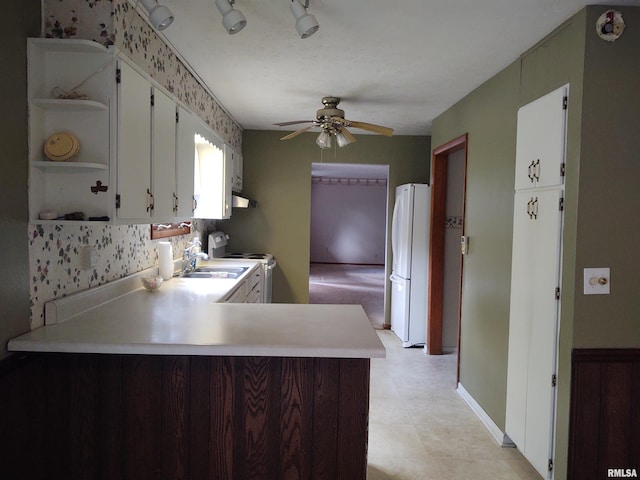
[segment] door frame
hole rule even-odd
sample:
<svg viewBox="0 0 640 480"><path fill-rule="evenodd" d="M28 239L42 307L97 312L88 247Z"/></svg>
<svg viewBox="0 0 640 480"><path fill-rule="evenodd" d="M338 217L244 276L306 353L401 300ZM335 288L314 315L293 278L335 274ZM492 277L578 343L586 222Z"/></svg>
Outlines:
<svg viewBox="0 0 640 480"><path fill-rule="evenodd" d="M447 184L447 167L450 154L460 150L464 149L463 197L462 208L462 235L464 235L464 225L466 201L466 187L468 144L468 132L449 141L433 150L431 166L431 201L428 288L428 304L427 335L425 347L425 352L430 355L442 355L442 324L444 281L444 249L446 200ZM458 343L457 347L458 363L458 371L460 360L460 325L461 317L463 257L461 262L460 279L460 293L458 317Z"/></svg>

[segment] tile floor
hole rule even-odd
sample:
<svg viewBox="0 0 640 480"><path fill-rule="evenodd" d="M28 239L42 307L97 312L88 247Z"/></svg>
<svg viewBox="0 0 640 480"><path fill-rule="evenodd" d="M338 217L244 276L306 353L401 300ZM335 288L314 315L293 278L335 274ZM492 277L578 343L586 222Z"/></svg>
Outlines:
<svg viewBox="0 0 640 480"><path fill-rule="evenodd" d="M542 479L516 449L500 447L484 426L456 391L456 355L426 356L421 348L404 349L396 336L390 330L376 330L387 350L386 359L372 359L371 374L368 480L540 480ZM362 305L375 328L380 329L384 320L384 267L323 264L310 264L310 303L353 303Z"/></svg>
<svg viewBox="0 0 640 480"><path fill-rule="evenodd" d="M387 359L371 359L371 384L368 480L540 480L541 478L516 449L500 447L458 393L455 388L456 370L456 355L426 356L421 348L404 349L391 330L377 330L387 352Z"/></svg>

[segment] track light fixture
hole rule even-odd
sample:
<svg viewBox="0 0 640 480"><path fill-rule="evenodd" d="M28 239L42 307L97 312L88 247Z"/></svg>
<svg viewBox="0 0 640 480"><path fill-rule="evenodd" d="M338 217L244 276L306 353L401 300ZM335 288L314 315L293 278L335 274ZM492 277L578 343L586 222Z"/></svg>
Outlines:
<svg viewBox="0 0 640 480"><path fill-rule="evenodd" d="M291 0L290 9L296 20L296 30L302 39L307 38L315 33L319 29L319 24L314 16L307 13L306 8L308 8L309 0L306 1L304 6L299 0Z"/></svg>
<svg viewBox="0 0 640 480"><path fill-rule="evenodd" d="M243 29L247 22L243 14L238 10L233 8L232 5L235 4L235 0L215 0L216 5L223 17L222 24L229 34L233 34L237 33Z"/></svg>
<svg viewBox="0 0 640 480"><path fill-rule="evenodd" d="M159 5L156 0L139 0L142 5L148 14L149 20L153 27L160 31L164 30L172 24L175 18L169 8L163 5Z"/></svg>

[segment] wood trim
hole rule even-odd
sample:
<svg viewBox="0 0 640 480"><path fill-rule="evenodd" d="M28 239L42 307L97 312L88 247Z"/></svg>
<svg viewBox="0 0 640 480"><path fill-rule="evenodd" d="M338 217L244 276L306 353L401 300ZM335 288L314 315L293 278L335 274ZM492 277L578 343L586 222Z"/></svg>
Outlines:
<svg viewBox="0 0 640 480"><path fill-rule="evenodd" d="M464 171L464 189L466 193L467 142L469 134L464 134L434 149L432 157L431 192L430 241L428 284L428 310L426 352L431 355L442 354L442 320L444 284L444 250L447 166L448 158L450 154L465 148ZM460 349L460 328L458 328L458 356ZM463 208L463 233L464 231L464 206Z"/></svg>
<svg viewBox="0 0 640 480"><path fill-rule="evenodd" d="M572 351L572 366L568 474L568 480L596 480L608 477L608 469L633 468L640 473L640 349L580 349Z"/></svg>
<svg viewBox="0 0 640 480"><path fill-rule="evenodd" d="M186 222L165 224L150 224L150 237L152 240L166 238L174 236L185 235L191 233L191 221Z"/></svg>

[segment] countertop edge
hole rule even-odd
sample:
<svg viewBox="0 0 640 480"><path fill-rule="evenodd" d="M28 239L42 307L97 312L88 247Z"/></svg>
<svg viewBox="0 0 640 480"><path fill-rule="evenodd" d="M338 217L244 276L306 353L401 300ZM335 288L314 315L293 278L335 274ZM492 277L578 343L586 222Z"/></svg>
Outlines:
<svg viewBox="0 0 640 480"><path fill-rule="evenodd" d="M386 351L382 348L378 349L318 348L294 347L290 346L243 346L231 345L227 346L193 345L143 344L114 344L104 345L75 343L77 342L64 343L60 342L47 344L40 342L24 341L14 339L9 341L7 349L11 352L91 354L136 355L144 354L151 355L200 356L242 356L265 357L314 358L386 358Z"/></svg>

